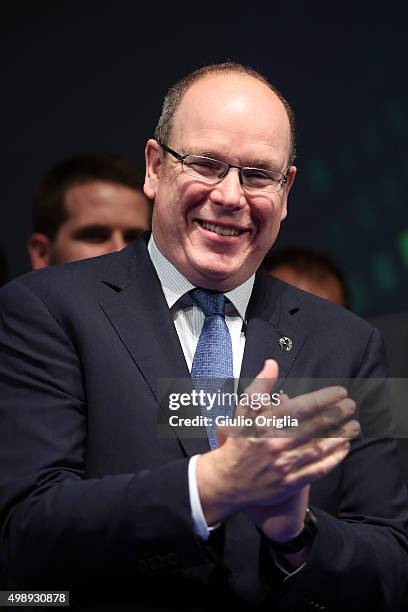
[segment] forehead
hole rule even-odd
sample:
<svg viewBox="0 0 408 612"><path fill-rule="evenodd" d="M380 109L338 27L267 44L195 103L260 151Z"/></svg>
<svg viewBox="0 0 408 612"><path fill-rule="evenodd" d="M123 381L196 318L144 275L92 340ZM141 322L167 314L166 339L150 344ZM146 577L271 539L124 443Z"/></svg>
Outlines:
<svg viewBox="0 0 408 612"><path fill-rule="evenodd" d="M75 185L68 189L65 196L65 209L70 220L75 220L80 221L84 220L94 223L111 223L120 220L126 219L130 220L139 218L141 212L144 213L147 208L147 201L143 193L119 184L97 181L89 183Z"/></svg>
<svg viewBox="0 0 408 612"><path fill-rule="evenodd" d="M239 152L243 155L265 155L275 157L280 154L287 155L290 138L289 120L283 104L272 90L263 83L252 77L233 73L209 75L192 85L185 94L175 114L171 139L173 145L207 147L215 146L225 149L226 154Z"/></svg>

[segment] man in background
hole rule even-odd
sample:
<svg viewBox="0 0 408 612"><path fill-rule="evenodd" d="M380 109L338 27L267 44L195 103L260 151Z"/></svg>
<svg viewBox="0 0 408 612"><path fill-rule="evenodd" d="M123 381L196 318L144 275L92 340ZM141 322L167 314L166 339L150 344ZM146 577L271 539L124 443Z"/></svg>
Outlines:
<svg viewBox="0 0 408 612"><path fill-rule="evenodd" d="M28 247L32 268L38 269L59 263L64 263L93 257L120 250L131 242L141 233L150 228L151 212L151 204L143 192L144 175L131 161L115 155L103 153L93 153L67 158L50 169L34 190L33 197L34 231L29 240Z"/></svg>
<svg viewBox="0 0 408 612"><path fill-rule="evenodd" d="M273 276L306 291L350 309L350 294L343 273L337 265L327 254L301 247L291 248L271 251L265 258L263 264L266 270Z"/></svg>

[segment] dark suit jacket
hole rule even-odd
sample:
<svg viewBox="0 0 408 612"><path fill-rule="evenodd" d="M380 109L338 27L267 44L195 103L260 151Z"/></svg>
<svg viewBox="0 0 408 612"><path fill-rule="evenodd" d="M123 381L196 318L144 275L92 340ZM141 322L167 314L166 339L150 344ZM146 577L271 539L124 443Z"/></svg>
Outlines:
<svg viewBox="0 0 408 612"><path fill-rule="evenodd" d="M328 610L399 610L408 582L408 565L406 527L407 501L400 484L394 441L377 439L356 441L346 461L312 487L312 503L320 525L305 568L284 583L272 560L265 540L241 512L233 516L204 543L193 533L187 474L189 456L209 449L205 439L178 439L176 430L171 437L157 438L157 378L188 378L189 374L171 316L142 239L120 253L29 274L2 288L0 296L0 478L1 558L13 585L22 588L70 588L76 602L130 602L136 610L204 610L216 604L231 605L236 609L315 610L318 604ZM259 273L248 309L248 322L241 376L251 378L261 370L265 357L277 358L282 377L376 377L384 375L382 348L376 330L349 312ZM277 340L283 335L293 339L292 351L282 351Z"/></svg>
<svg viewBox="0 0 408 612"><path fill-rule="evenodd" d="M403 379L408 379L408 313L394 313L375 317L368 319L371 324L379 329L383 337L389 365L389 376L394 378ZM407 384L401 381L395 381L394 406L402 423L398 432L400 436L398 440L400 453L403 480L408 487L408 415L408 398L406 394Z"/></svg>
<svg viewBox="0 0 408 612"><path fill-rule="evenodd" d="M371 324L379 329L383 336L389 364L389 376L397 378L408 378L408 313L396 313L373 317L368 319Z"/></svg>

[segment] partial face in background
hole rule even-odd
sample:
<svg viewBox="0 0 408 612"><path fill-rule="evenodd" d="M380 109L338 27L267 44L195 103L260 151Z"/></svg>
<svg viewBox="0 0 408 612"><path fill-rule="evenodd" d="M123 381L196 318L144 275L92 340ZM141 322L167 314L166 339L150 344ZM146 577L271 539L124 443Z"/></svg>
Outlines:
<svg viewBox="0 0 408 612"><path fill-rule="evenodd" d="M343 294L342 286L339 280L333 275L327 275L317 278L306 276L298 272L289 266L281 265L269 270L270 274L277 278L303 290L340 305L346 307L346 300Z"/></svg>
<svg viewBox="0 0 408 612"><path fill-rule="evenodd" d="M30 239L29 250L33 270L57 263L64 263L88 258L120 250L135 239L140 232L149 229L151 204L142 192L115 183L94 182L74 186L67 191L65 198L65 204L67 219L60 227L53 243L44 234L33 234Z"/></svg>
<svg viewBox="0 0 408 612"><path fill-rule="evenodd" d="M276 239L281 222L286 216L287 196L297 170L291 166L288 184L279 192L259 192L248 191L240 185L238 169L231 169L221 182L210 184L182 172L182 165L169 154L165 155L157 141L149 140L146 149L146 172L145 193L156 202L153 215L153 234L159 249L192 283L206 288L227 291L247 280L258 268L264 256ZM264 84L251 77L230 73L205 77L187 89L174 118L174 125L167 145L181 154L192 153L243 166L260 167L285 174L287 170L290 135L289 121L283 105L274 93ZM234 235L221 235L232 231Z"/></svg>

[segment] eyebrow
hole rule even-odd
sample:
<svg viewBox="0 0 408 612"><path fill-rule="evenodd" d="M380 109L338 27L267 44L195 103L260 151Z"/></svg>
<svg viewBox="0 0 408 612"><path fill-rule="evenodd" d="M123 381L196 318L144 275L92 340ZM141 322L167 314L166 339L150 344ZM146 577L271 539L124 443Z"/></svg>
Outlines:
<svg viewBox="0 0 408 612"><path fill-rule="evenodd" d="M249 163L247 160L245 164L240 164L246 167L250 167L268 170L278 172L280 173L279 165L273 160L267 160L264 158L256 157L258 158L253 158ZM189 150L188 154L191 154L210 158L228 163L223 155L217 153L212 150L197 149L193 147L193 148Z"/></svg>
<svg viewBox="0 0 408 612"><path fill-rule="evenodd" d="M99 233L101 232L108 233L112 230L109 225L99 224L91 223L93 224L86 224L82 226L76 227L72 235L77 238L90 233Z"/></svg>
<svg viewBox="0 0 408 612"><path fill-rule="evenodd" d="M93 224L89 225L86 225L76 228L72 234L72 237L76 240L81 240L90 236L103 237L105 241L111 236L114 229L110 225L98 224ZM144 232L145 231L141 227L136 225L136 226L125 228L121 228L121 232L125 238L129 236L135 237Z"/></svg>
<svg viewBox="0 0 408 612"><path fill-rule="evenodd" d="M94 223L85 224L77 227L76 229L81 230L96 230L110 228L109 224L93 222Z"/></svg>

